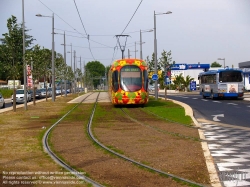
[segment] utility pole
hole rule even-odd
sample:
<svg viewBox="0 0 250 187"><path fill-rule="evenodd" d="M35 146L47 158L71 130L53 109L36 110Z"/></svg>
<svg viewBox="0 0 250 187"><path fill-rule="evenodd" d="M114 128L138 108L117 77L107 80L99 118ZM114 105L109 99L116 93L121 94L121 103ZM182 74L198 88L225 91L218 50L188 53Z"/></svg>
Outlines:
<svg viewBox="0 0 250 187"><path fill-rule="evenodd" d="M80 59L80 68L81 76L80 81L81 79L80 83L81 81L81 88L83 88L82 83L82 78L83 72L82 74L82 69L81 56Z"/></svg>
<svg viewBox="0 0 250 187"><path fill-rule="evenodd" d="M130 50L128 48L128 57L130 60Z"/></svg>
<svg viewBox="0 0 250 187"><path fill-rule="evenodd" d="M135 59L136 57L136 41L135 43Z"/></svg>
<svg viewBox="0 0 250 187"><path fill-rule="evenodd" d="M23 35L23 64L24 68L23 66L24 80L24 107L26 111L27 109L27 74L26 69L27 67L25 59L25 28L24 13L24 0L22 0L22 11L23 27L22 25L23 29L22 27ZM15 82L14 83L15 85Z"/></svg>
<svg viewBox="0 0 250 187"><path fill-rule="evenodd" d="M76 82L75 77L76 79L75 72L75 65L76 55L76 51L74 49L74 89L73 93L76 93Z"/></svg>
<svg viewBox="0 0 250 187"><path fill-rule="evenodd" d="M67 67L66 58L66 44L65 31L64 32L64 59L65 67ZM65 97L67 96L67 92L66 79L66 78L64 74L64 83Z"/></svg>

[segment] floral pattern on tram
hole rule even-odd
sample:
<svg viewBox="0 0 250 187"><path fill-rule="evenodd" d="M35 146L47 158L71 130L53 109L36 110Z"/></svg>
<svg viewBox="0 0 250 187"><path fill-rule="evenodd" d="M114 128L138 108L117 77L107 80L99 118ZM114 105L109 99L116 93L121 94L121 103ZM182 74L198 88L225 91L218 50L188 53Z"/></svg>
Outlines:
<svg viewBox="0 0 250 187"><path fill-rule="evenodd" d="M133 92L129 92L125 91L120 88L119 88L117 92L112 92L112 103L117 104L146 104L148 101L148 93L143 86L140 90ZM113 71L117 70L120 71L123 66L130 65L134 65L138 67L143 71L143 70L147 70L147 64L145 61L137 59L121 59L123 60L118 60L113 63L111 67L112 72Z"/></svg>

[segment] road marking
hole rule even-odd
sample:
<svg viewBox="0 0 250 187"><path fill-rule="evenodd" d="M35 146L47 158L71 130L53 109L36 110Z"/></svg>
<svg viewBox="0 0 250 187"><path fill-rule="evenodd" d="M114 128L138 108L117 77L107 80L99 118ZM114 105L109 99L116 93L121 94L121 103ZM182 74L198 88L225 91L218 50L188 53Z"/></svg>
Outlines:
<svg viewBox="0 0 250 187"><path fill-rule="evenodd" d="M224 117L224 114L220 114L216 115L211 115L214 116L213 119L215 121L221 121L217 118L220 117Z"/></svg>
<svg viewBox="0 0 250 187"><path fill-rule="evenodd" d="M207 101L209 100L203 99L201 100L206 101Z"/></svg>
<svg viewBox="0 0 250 187"><path fill-rule="evenodd" d="M239 104L233 103L228 103L227 104L233 105L237 105Z"/></svg>
<svg viewBox="0 0 250 187"><path fill-rule="evenodd" d="M191 98L194 99L199 99L197 98Z"/></svg>
<svg viewBox="0 0 250 187"><path fill-rule="evenodd" d="M212 101L216 103L221 103L221 101Z"/></svg>

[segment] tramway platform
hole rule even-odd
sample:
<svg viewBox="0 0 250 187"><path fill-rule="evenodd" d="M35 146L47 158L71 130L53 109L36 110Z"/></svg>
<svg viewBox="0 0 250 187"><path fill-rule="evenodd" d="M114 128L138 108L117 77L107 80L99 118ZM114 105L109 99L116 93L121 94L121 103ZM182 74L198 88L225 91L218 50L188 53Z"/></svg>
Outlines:
<svg viewBox="0 0 250 187"><path fill-rule="evenodd" d="M96 98L99 92L94 92L92 95L92 92L89 92L89 93L82 95L74 99L67 103L78 103L82 101L86 96L87 98L82 102L85 103L94 103L96 100ZM109 97L108 92L100 92L99 99L98 97L98 102L111 102L110 98Z"/></svg>

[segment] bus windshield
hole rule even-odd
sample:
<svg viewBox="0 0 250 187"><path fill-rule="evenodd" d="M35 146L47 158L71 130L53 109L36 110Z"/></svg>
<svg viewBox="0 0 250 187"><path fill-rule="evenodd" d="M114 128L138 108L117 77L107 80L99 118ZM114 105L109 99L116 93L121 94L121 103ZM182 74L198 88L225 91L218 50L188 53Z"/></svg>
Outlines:
<svg viewBox="0 0 250 187"><path fill-rule="evenodd" d="M243 78L242 80L242 76L241 72L237 71L228 71L222 72L224 71L220 72L219 73L219 82L242 82Z"/></svg>

